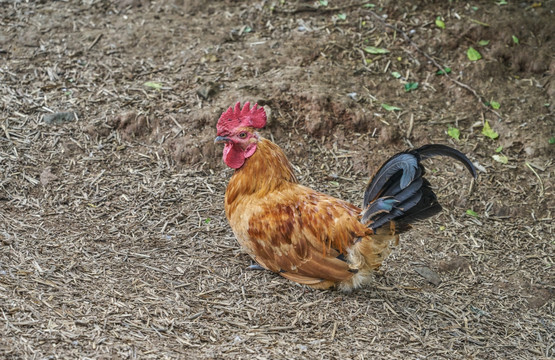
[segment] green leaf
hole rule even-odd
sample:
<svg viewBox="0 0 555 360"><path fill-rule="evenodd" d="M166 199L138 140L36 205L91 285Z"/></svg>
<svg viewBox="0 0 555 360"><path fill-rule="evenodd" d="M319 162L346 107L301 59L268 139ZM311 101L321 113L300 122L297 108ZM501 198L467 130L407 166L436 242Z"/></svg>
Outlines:
<svg viewBox="0 0 555 360"><path fill-rule="evenodd" d="M515 44L519 44L519 39L514 35L512 35L512 39Z"/></svg>
<svg viewBox="0 0 555 360"><path fill-rule="evenodd" d="M477 6L473 6L472 9L473 11L477 11L479 8Z"/></svg>
<svg viewBox="0 0 555 360"><path fill-rule="evenodd" d="M205 224L208 224L212 221L211 220L210 218L206 218L204 221Z"/></svg>
<svg viewBox="0 0 555 360"><path fill-rule="evenodd" d="M397 79L401 78L402 76L400 73L395 71L396 72L392 72L391 75Z"/></svg>
<svg viewBox="0 0 555 360"><path fill-rule="evenodd" d="M440 16L438 16L435 21L435 23L438 28L445 29L445 25L444 21L442 21Z"/></svg>
<svg viewBox="0 0 555 360"><path fill-rule="evenodd" d="M468 59L472 61L476 61L482 58L481 54L476 50L473 47L469 47L467 54Z"/></svg>
<svg viewBox="0 0 555 360"><path fill-rule="evenodd" d="M339 14L337 14L338 19L342 20L346 20L347 15L343 13Z"/></svg>
<svg viewBox="0 0 555 360"><path fill-rule="evenodd" d="M366 3L368 4L364 4L363 7L366 8L373 8L377 5L370 3Z"/></svg>
<svg viewBox="0 0 555 360"><path fill-rule="evenodd" d="M488 121L486 120L483 127L482 132L482 134L492 139L494 139L498 138L499 134L493 130L490 126Z"/></svg>
<svg viewBox="0 0 555 360"><path fill-rule="evenodd" d="M497 109L496 110L500 108L500 104L497 102L492 100L491 102L490 100L490 105L493 109Z"/></svg>
<svg viewBox="0 0 555 360"><path fill-rule="evenodd" d="M466 214L474 217L479 217L478 213L477 213L474 211L470 209L468 209L467 211L466 209Z"/></svg>
<svg viewBox="0 0 555 360"><path fill-rule="evenodd" d="M372 46L368 46L364 48L364 51L371 54L386 54L390 52L389 50L383 48L379 48Z"/></svg>
<svg viewBox="0 0 555 360"><path fill-rule="evenodd" d="M328 6L328 1L326 0L319 0L320 5L323 6Z"/></svg>
<svg viewBox="0 0 555 360"><path fill-rule="evenodd" d="M335 181L330 181L330 184L337 187L340 185L339 182Z"/></svg>
<svg viewBox="0 0 555 360"><path fill-rule="evenodd" d="M252 28L250 26L246 26L243 31L244 33L248 33L252 32Z"/></svg>
<svg viewBox="0 0 555 360"><path fill-rule="evenodd" d="M508 158L504 155L500 154L496 154L491 157L494 159L494 160L503 164L507 164L508 162Z"/></svg>
<svg viewBox="0 0 555 360"><path fill-rule="evenodd" d="M496 148L495 151L496 153L500 153L503 149L503 146L500 146Z"/></svg>
<svg viewBox="0 0 555 360"><path fill-rule="evenodd" d="M480 40L478 44L480 46L487 46L490 42L490 40Z"/></svg>
<svg viewBox="0 0 555 360"><path fill-rule="evenodd" d="M496 4L500 6L502 5L506 5L508 4L506 0L500 0L500 1L496 3Z"/></svg>
<svg viewBox="0 0 555 360"><path fill-rule="evenodd" d="M461 139L460 138L460 130L454 127L450 126L449 126L447 131L449 136L457 140Z"/></svg>
<svg viewBox="0 0 555 360"><path fill-rule="evenodd" d="M552 145L555 144L555 137L551 137L548 141L548 143Z"/></svg>
<svg viewBox="0 0 555 360"><path fill-rule="evenodd" d="M157 82L154 82L148 81L144 83L144 87L145 86L152 88L156 90L160 90L162 88L162 84Z"/></svg>
<svg viewBox="0 0 555 360"><path fill-rule="evenodd" d="M405 92L408 92L412 90L416 90L418 88L419 84L418 82L409 82L404 85Z"/></svg>
<svg viewBox="0 0 555 360"><path fill-rule="evenodd" d="M382 107L383 108L388 111L400 111L401 109L401 108L382 103L381 105Z"/></svg>
<svg viewBox="0 0 555 360"><path fill-rule="evenodd" d="M451 73L451 68L447 67L442 70L437 71L436 74L438 75L442 75Z"/></svg>

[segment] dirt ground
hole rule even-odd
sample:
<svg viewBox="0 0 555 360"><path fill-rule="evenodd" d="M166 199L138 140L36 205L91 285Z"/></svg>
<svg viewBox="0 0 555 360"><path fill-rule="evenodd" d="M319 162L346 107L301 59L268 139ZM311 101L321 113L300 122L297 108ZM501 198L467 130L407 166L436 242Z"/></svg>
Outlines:
<svg viewBox="0 0 555 360"><path fill-rule="evenodd" d="M555 1L351 1L101 1L5 1L0 1L0 355L5 359L108 358L158 358L535 359L555 357L554 185L555 123ZM420 224L403 239L371 286L350 294L307 289L268 272L245 271L252 260L241 252L225 219L222 201L231 172L221 161L221 147L213 144L218 114L237 101L259 102L271 115L263 134L284 148L304 184L360 205L365 182L383 161L398 151L432 142L450 144L468 155L480 170L476 182L457 164L443 160L428 162L429 177L445 209L442 214ZM499 137L493 140L482 133L486 121ZM472 62L466 54L472 46L483 58ZM438 74L438 66L452 69L448 76Z"/></svg>

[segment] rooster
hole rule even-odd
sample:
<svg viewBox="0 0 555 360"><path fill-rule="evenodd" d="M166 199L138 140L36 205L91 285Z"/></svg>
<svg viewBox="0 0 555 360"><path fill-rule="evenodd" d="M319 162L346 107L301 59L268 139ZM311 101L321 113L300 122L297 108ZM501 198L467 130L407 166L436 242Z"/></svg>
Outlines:
<svg viewBox="0 0 555 360"><path fill-rule="evenodd" d="M365 191L362 209L347 202L311 189L299 183L292 168L283 151L275 144L259 135L256 131L266 125L266 115L264 109L255 105L251 108L248 102L243 107L238 103L223 113L218 121L215 142L224 144L223 159L226 165L235 170L228 184L225 195L225 213L234 234L241 246L258 263L253 267L270 270L292 281L319 289L337 288L344 291L351 291L370 281L372 272L379 268L399 239L400 234L410 229L412 223L428 218L441 211L441 207L428 181L423 177L425 173L421 161L437 155L447 156L462 162L475 178L476 172L470 160L459 151L444 145L433 144L397 154L384 163L371 180Z"/></svg>

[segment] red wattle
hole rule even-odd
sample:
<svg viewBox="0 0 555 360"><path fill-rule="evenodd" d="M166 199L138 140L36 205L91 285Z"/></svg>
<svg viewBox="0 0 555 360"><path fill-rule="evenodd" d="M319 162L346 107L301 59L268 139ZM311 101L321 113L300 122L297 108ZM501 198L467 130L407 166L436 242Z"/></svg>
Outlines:
<svg viewBox="0 0 555 360"><path fill-rule="evenodd" d="M225 164L234 169L239 169L244 163L245 159L240 148L229 143L224 145L223 158Z"/></svg>
<svg viewBox="0 0 555 360"><path fill-rule="evenodd" d="M242 150L240 146L236 146L230 143L226 143L224 147L223 154L223 159L226 165L234 169L239 169L244 163L246 158L252 156L256 150L256 144L252 144L248 146L246 150Z"/></svg>

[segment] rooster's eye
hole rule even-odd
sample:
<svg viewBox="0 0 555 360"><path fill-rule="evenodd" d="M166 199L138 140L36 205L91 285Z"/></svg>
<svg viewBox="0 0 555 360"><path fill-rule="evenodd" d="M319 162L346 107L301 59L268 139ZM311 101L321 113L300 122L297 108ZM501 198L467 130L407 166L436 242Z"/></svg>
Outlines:
<svg viewBox="0 0 555 360"><path fill-rule="evenodd" d="M246 138L247 135L246 132L241 132L239 135L240 138L242 139Z"/></svg>

